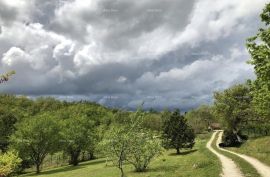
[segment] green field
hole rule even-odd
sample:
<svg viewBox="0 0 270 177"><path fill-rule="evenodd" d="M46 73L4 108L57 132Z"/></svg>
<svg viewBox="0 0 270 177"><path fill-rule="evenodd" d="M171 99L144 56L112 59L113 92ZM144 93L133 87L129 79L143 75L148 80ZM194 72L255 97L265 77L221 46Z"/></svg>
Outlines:
<svg viewBox="0 0 270 177"><path fill-rule="evenodd" d="M125 168L126 176L135 177L200 177L218 177L220 173L221 169L220 163L214 154L213 154L205 147L207 142L209 139L211 134L207 134L203 135L199 135L196 140L196 144L192 151L183 151L181 155L176 155L174 150L170 150L166 152L151 163L149 168L146 172L140 173L136 173L131 165L129 165ZM97 177L118 177L120 174L117 168L114 167L109 164L106 166L106 159L98 159L91 161L85 162L76 167L71 166L67 166L56 168L41 172L42 173L38 175L34 174L35 173L22 175L28 177L32 176L47 177L77 177L75 176L84 177L94 176Z"/></svg>
<svg viewBox="0 0 270 177"><path fill-rule="evenodd" d="M270 165L270 136L265 136L267 137L255 138L249 139L248 141L244 143L241 147L237 148L227 148L230 150L240 153L248 155L254 157L263 162L269 165Z"/></svg>

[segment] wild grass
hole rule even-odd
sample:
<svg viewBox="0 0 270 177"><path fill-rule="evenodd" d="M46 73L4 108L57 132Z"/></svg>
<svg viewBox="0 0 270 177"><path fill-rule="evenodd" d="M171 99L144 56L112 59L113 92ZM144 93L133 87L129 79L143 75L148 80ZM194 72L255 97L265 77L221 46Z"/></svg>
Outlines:
<svg viewBox="0 0 270 177"><path fill-rule="evenodd" d="M227 149L233 151L254 157L263 162L266 164L270 165L270 136L266 136L264 137L248 139L244 144L237 148L229 148Z"/></svg>

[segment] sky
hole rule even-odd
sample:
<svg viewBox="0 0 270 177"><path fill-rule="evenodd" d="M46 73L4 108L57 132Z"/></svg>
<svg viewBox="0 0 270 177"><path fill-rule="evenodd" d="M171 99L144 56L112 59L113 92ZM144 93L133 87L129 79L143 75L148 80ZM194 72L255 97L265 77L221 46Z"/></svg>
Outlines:
<svg viewBox="0 0 270 177"><path fill-rule="evenodd" d="M143 102L145 108L161 109L166 108L179 108L183 110L194 108L202 104L210 104L213 100L213 92L223 90L237 83L243 83L247 79L255 79L252 66L246 63L250 56L246 50L245 43L247 38L256 34L261 25L259 16L267 0L160 0L18 0L0 0L0 74L14 69L16 73L10 81L0 86L0 93L10 93L20 95L26 95L32 98L43 96L50 96L66 100L87 100L94 101L107 106L129 109L134 109Z"/></svg>

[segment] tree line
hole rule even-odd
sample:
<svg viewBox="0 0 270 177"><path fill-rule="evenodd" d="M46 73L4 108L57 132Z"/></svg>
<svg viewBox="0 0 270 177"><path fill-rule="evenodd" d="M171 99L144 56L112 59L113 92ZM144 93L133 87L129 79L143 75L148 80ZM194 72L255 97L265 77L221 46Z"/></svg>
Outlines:
<svg viewBox="0 0 270 177"><path fill-rule="evenodd" d="M85 101L73 102L60 101L53 98L46 98L30 99L26 97L2 94L0 97L0 148L1 152L0 159L0 174L3 176L17 172L21 172L25 169L30 167L35 166L37 174L41 171L44 160L49 155L60 153L65 154L67 163L74 166L78 165L82 160L90 160L101 157L105 157L117 167L118 167L123 177L124 173L123 167L127 164L132 164L136 172L141 172L146 170L153 159L162 153L165 149L174 148L179 155L181 149L192 148L195 142L195 135L193 130L179 110L158 112L152 113L139 108L136 112L132 112L115 109L111 109L95 103Z"/></svg>

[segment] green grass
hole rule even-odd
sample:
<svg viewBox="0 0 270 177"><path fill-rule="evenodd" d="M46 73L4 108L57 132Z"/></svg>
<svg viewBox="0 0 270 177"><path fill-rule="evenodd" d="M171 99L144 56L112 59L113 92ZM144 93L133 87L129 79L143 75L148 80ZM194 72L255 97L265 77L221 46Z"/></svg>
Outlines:
<svg viewBox="0 0 270 177"><path fill-rule="evenodd" d="M260 177L260 176L254 167L243 159L235 155L228 152L227 152L220 150L216 147L216 143L217 139L219 133L217 133L215 138L211 146L218 152L228 157L234 161L244 175L244 176L249 177Z"/></svg>
<svg viewBox="0 0 270 177"><path fill-rule="evenodd" d="M242 147L236 148L228 148L228 150L231 150L240 153L248 155L252 157L254 157L263 162L266 164L270 165L270 136L265 136L267 137L256 138L250 139L241 146Z"/></svg>
<svg viewBox="0 0 270 177"><path fill-rule="evenodd" d="M210 137L210 133L206 135L199 135L196 140L196 144L193 150L189 151L183 151L181 155L176 155L174 150L166 151L163 155L159 157L151 163L149 168L146 172L140 173L136 173L131 165L127 165L125 169L126 175L128 177L210 177L218 177L221 171L221 166L219 161L216 156L209 151L205 146ZM47 177L87 177L91 176L98 177L116 177L120 176L119 170L111 165L106 166L105 159L100 159L82 163L78 167L67 166L56 168L42 172L40 175L33 174L29 174L23 175L28 177L32 176Z"/></svg>

